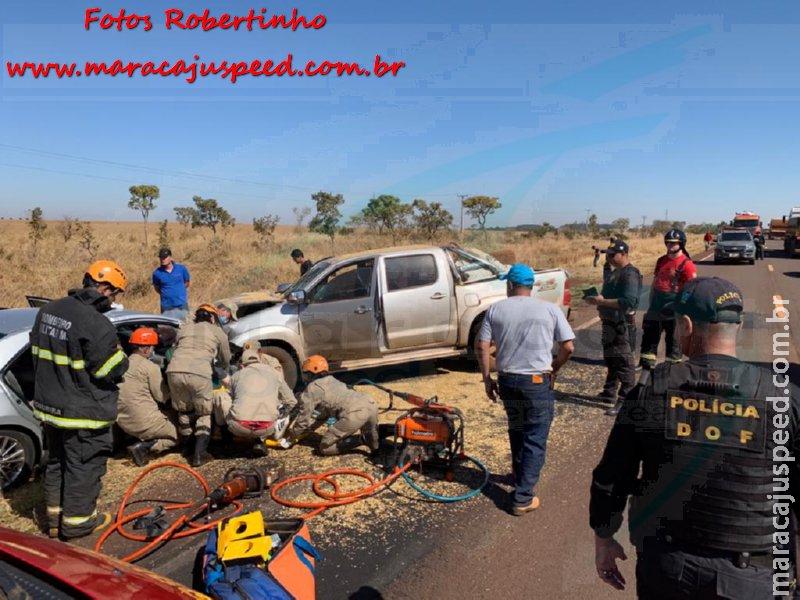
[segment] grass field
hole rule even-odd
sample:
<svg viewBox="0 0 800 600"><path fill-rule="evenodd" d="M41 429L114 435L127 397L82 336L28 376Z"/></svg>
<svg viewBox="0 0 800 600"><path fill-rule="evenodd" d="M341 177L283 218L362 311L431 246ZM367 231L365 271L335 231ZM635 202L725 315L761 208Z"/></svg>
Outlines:
<svg viewBox="0 0 800 600"><path fill-rule="evenodd" d="M209 230L193 229L177 224L168 224L168 240L176 261L185 264L191 272L190 304L194 306L243 291L274 290L278 284L295 280L299 270L289 257L291 249L299 246L312 261L331 254L330 240L326 237L290 226L277 226L270 248L261 246L251 224L240 224L214 237ZM0 240L0 307L26 306L25 295L60 297L70 288L79 286L86 266L93 260L77 233L65 242L60 222L49 222L43 239L34 246L29 237L29 229L25 221L4 221L2 225L3 234ZM485 237L480 231L466 231L461 245L477 247L493 254L505 263L526 262L535 268L562 267L571 272L573 289L599 283L602 269L592 267L592 244L607 247L608 238L577 237L572 240L550 234L543 238L532 238L515 231L489 231ZM142 222L97 222L91 224L96 246L95 259L109 259L118 262L127 273L130 283L127 292L120 300L127 308L157 312L159 307L158 297L150 284L152 270L158 266L158 240L157 225L150 223L148 230L149 245L145 245ZM661 236L642 239L630 237L631 258L644 274L651 271L657 258L664 252ZM393 245L390 237L358 232L336 237L336 255ZM702 236L689 236L689 249L693 254L702 248ZM443 238L439 241L458 240L458 233ZM418 240L401 240L406 244Z"/></svg>

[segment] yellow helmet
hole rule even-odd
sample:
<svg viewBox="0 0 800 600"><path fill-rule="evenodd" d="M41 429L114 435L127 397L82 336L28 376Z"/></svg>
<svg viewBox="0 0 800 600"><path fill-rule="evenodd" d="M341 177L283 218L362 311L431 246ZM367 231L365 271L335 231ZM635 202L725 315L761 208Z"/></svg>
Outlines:
<svg viewBox="0 0 800 600"><path fill-rule="evenodd" d="M98 283L106 283L118 290L125 291L128 281L125 273L118 264L112 261L104 260L93 262L86 270L85 275Z"/></svg>
<svg viewBox="0 0 800 600"><path fill-rule="evenodd" d="M317 374L327 372L329 367L326 359L320 355L312 355L305 360L302 366L302 371Z"/></svg>

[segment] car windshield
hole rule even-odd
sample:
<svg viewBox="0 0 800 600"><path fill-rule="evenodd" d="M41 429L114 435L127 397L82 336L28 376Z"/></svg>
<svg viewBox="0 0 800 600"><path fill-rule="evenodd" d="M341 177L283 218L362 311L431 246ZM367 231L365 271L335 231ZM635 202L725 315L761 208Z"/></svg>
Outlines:
<svg viewBox="0 0 800 600"><path fill-rule="evenodd" d="M752 239L750 234L746 232L733 232L729 233L723 233L721 240L724 241L749 241Z"/></svg>
<svg viewBox="0 0 800 600"><path fill-rule="evenodd" d="M25 308L20 309L6 309L0 311L0 335L4 336L14 332L32 327L38 309Z"/></svg>
<svg viewBox="0 0 800 600"><path fill-rule="evenodd" d="M315 264L293 284L283 292L284 298L290 293L297 290L303 289L323 271L327 269L331 264L328 259L323 259Z"/></svg>

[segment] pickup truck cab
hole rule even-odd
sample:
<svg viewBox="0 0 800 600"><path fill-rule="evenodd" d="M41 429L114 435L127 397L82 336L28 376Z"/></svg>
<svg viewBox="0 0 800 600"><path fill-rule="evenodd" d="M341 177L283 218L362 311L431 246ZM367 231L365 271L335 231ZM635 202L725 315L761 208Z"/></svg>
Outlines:
<svg viewBox="0 0 800 600"><path fill-rule="evenodd" d="M248 343L259 343L264 351L280 362L288 385L295 386L300 379L299 366L309 355L322 354L328 361L332 371L351 370L422 360L464 355L470 352L476 331L488 306L506 297L506 283L497 277L510 268L483 252L451 244L443 247L425 246L379 249L346 256L326 258L318 262L295 283L284 290L282 296L246 294L224 301L237 305L237 320L230 325L228 335L235 352ZM562 268L536 271L534 296L557 304L569 315L569 276Z"/></svg>

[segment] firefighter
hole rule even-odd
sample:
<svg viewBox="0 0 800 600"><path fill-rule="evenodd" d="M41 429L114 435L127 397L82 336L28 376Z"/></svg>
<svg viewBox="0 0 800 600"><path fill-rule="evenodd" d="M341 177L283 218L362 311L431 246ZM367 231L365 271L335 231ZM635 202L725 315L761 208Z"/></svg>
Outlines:
<svg viewBox="0 0 800 600"><path fill-rule="evenodd" d="M609 436L601 462L594 470L591 488L590 523L595 535L597 575L606 583L620 590L627 585L615 562L626 557L623 548L613 537L621 526L629 495L628 529L637 552L636 585L638 598L653 600L684 598L770 599L777 583L790 596L793 535L788 524L793 490L800 482L797 459L800 430L800 391L786 376L767 368L740 361L736 356L737 336L742 324L743 297L732 283L718 278L699 278L686 284L673 306L682 349L689 358L688 362L660 364L645 384L640 383L626 399Z"/></svg>
<svg viewBox="0 0 800 600"><path fill-rule="evenodd" d="M103 314L111 309L111 304L127 287L127 276L115 262L101 260L90 265L84 274L82 288L71 289L66 297L49 303L39 310L30 335L35 383L33 406L35 416L42 421L49 454L44 480L49 536L70 539L85 536L106 526L111 520L110 515L96 510L101 478L105 474L107 461L112 452L112 426L117 416L118 382L128 368L128 359L120 347L115 328Z"/></svg>
<svg viewBox="0 0 800 600"><path fill-rule="evenodd" d="M302 368L304 378L308 384L299 399L299 413L287 438L295 439L307 431L315 429L331 417L336 419L323 436L318 447L319 454L327 456L340 454L365 443L374 452L379 449L378 424L378 406L370 396L352 389L328 374L328 361L320 355L313 355L304 361Z"/></svg>
<svg viewBox="0 0 800 600"><path fill-rule="evenodd" d="M640 365L649 372L656 366L658 346L663 332L665 336L667 361L680 362L682 358L675 331L675 319L664 315L662 311L663 307L674 299L683 286L697 276L697 269L685 248L687 237L681 229L671 229L663 236L667 252L657 260L650 296L650 304L643 320Z"/></svg>
<svg viewBox="0 0 800 600"><path fill-rule="evenodd" d="M227 371L230 361L230 350L227 338L219 325L217 309L212 305L203 303L195 312L194 321L184 325L179 332L176 349L167 369L167 376L173 407L178 413L178 434L185 439L194 435L194 444L190 462L193 467L201 466L214 458L207 452L211 431L211 416L213 412L213 366L216 358L218 368Z"/></svg>
<svg viewBox="0 0 800 600"><path fill-rule="evenodd" d="M253 452L257 455L265 454L264 440L269 437L276 440L281 438L288 424L289 414L297 403L295 396L282 377L270 366L262 361L259 352L249 348L243 352L239 369L231 378L230 394L215 394L215 417L218 423L227 425L229 431L234 437L254 440Z"/></svg>
<svg viewBox="0 0 800 600"><path fill-rule="evenodd" d="M129 356L130 366L120 386L118 424L126 433L140 440L126 449L137 466L145 466L150 458L175 447L179 440L175 419L161 408L169 400L169 390L160 368L150 360L159 341L157 332L150 328L138 328L132 334L128 343L134 347Z"/></svg>

